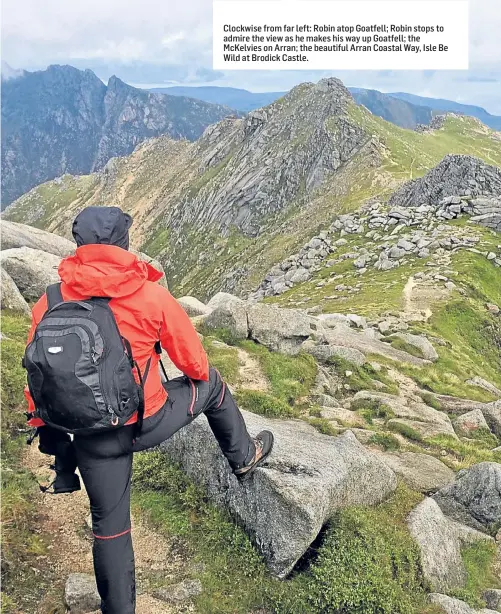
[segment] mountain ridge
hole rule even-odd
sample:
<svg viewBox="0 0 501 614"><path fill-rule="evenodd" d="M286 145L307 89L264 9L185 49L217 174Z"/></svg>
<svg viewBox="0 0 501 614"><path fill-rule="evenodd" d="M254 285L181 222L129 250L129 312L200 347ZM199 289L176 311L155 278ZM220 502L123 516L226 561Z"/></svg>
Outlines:
<svg viewBox="0 0 501 614"><path fill-rule="evenodd" d="M81 71L70 66L53 65L44 71L28 73L2 81L2 208L37 184L68 172L72 174L85 174L102 168L111 157L130 154L138 143L147 138L168 134L174 138L197 139L208 125L234 113L232 109L192 99L150 93L127 85L116 76L111 77L106 86L91 70Z"/></svg>
<svg viewBox="0 0 501 614"><path fill-rule="evenodd" d="M498 135L474 119L455 115L446 116L440 128L423 133L402 129L370 113L365 107L357 105L346 88L335 78L302 84L268 107L251 113L243 119L229 118L209 127L196 143L187 143L162 137L142 143L130 157L112 159L100 173L82 177L67 177L40 186L17 201L6 213L6 218L65 234L69 233L72 216L86 204L113 202L136 217L132 237L135 246L159 258L167 271L170 286L179 293L188 294L194 291L202 298L220 289L245 294L253 292L273 266L302 247L313 236L327 226L335 215L352 211L371 199L386 200L403 182L423 176L450 153L474 155L488 163L501 166L501 142Z"/></svg>

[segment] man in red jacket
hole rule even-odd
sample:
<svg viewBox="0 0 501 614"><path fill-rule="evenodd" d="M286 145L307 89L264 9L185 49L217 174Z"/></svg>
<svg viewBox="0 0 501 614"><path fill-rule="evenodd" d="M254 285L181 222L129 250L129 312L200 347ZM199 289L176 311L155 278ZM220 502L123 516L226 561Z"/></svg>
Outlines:
<svg viewBox="0 0 501 614"><path fill-rule="evenodd" d="M124 427L115 430L75 436L73 442L68 434L48 426L33 415L36 409L28 391L26 395L29 404L30 424L39 430L41 451L55 456L55 492L70 492L79 488L78 476L74 472L77 465L84 482L90 501L94 539L93 553L96 578L104 614L133 614L135 610L135 577L130 518L130 492L133 454L160 444L203 412L224 454L237 478L246 479L271 451L274 439L270 431L263 431L254 439L248 434L242 415L216 369L210 368L206 354L196 332L187 315L168 291L157 283L162 274L129 252L129 229L133 220L116 207L88 207L79 214L73 223L73 235L77 244L76 254L61 261L59 273L62 280L61 291L64 301L83 300L92 297L108 297L121 335L130 341L133 355L142 373L151 359L148 378L145 384L145 408L143 425L140 434L135 433L136 413ZM158 365L159 357L154 348L159 341L173 362L185 375L162 385ZM45 294L33 308L29 342L49 305Z"/></svg>

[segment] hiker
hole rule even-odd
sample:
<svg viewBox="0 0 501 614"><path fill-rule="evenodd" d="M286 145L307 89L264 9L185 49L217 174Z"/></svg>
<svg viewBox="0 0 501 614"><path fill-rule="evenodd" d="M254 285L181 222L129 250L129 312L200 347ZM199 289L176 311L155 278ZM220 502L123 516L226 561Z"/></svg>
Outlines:
<svg viewBox="0 0 501 614"><path fill-rule="evenodd" d="M28 375L27 399L29 423L38 429L40 452L55 456L54 493L67 493L80 489L78 468L89 497L92 519L94 567L103 614L133 614L135 610L135 573L130 521L130 495L133 453L157 446L204 412L219 445L237 479L245 481L272 450L273 434L264 430L253 439L248 433L241 413L217 370L209 367L207 356L197 334L186 313L167 290L157 283L163 274L128 251L132 218L116 207L87 207L75 218L72 232L77 245L76 253L60 262L59 273L62 283L52 285L33 308L32 321L24 362ZM162 347L184 376L162 383L159 368L159 355Z"/></svg>

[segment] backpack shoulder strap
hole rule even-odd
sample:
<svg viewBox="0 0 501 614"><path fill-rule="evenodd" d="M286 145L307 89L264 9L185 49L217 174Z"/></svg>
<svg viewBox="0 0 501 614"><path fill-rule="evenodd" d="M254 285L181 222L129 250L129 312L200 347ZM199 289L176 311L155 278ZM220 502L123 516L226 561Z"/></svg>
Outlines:
<svg viewBox="0 0 501 614"><path fill-rule="evenodd" d="M48 304L48 309L50 310L58 304L64 302L61 290L61 282L52 284L47 287L46 292Z"/></svg>

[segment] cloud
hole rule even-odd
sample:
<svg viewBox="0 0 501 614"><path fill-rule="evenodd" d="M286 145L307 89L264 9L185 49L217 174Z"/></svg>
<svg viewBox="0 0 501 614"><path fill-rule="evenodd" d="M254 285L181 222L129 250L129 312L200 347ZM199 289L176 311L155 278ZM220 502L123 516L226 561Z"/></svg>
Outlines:
<svg viewBox="0 0 501 614"><path fill-rule="evenodd" d="M80 68L91 68L104 80L115 74L133 84L198 83L211 82L259 91L278 91L288 89L302 81L314 81L334 73L350 85L390 91L409 91L416 94L451 98L487 106L491 111L501 113L501 46L498 41L501 30L500 0L470 0L470 72L364 71L353 72L269 71L212 71L212 0L192 0L181 2L167 2L163 0L93 0L69 2L65 0L4 0L2 11L2 56L11 66L30 70L43 68L52 63L69 63ZM432 11L432 0L428 0Z"/></svg>

